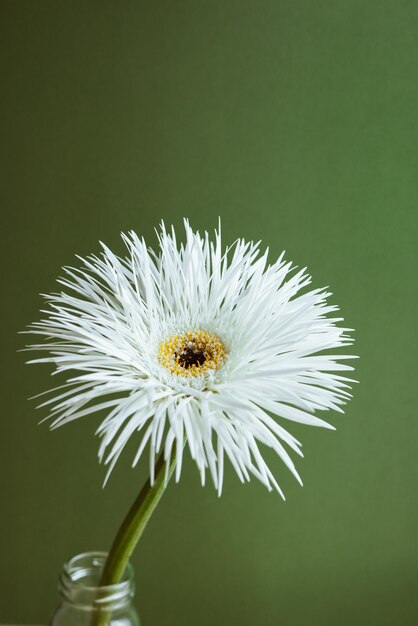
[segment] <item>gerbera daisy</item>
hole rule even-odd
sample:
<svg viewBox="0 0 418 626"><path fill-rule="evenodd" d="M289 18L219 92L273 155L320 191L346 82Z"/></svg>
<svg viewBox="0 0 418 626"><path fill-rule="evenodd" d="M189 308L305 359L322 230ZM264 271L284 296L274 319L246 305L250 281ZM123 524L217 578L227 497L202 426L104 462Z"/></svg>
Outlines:
<svg viewBox="0 0 418 626"><path fill-rule="evenodd" d="M328 289L306 289L312 280L304 269L298 270L281 255L276 262L268 264L268 250L260 252L259 244L240 240L223 250L219 227L212 241L208 233L194 232L185 220L185 243L178 244L174 228L167 232L163 223L158 234L159 249L154 251L133 232L122 236L128 252L124 257L115 256L103 243L101 256L87 256L78 269L64 268L65 276L58 281L66 290L49 296L45 319L30 326L30 332L46 337L46 341L29 347L49 353L30 362L53 362L56 372L66 373L67 380L43 406L51 406L52 429L101 410L107 413L97 431L101 438L99 456L108 466L108 477L128 440L138 437L138 449L132 465L149 449L150 481L154 480L156 456L162 451L167 462L175 449L176 479L181 477L183 449L188 449L199 470L203 485L207 469L220 495L226 454L242 482L255 475L270 491L273 487L284 495L262 455L260 444L272 448L300 482L289 449L302 457L300 442L284 427L288 421L333 429L315 413L331 409L342 412L342 406L349 397L349 379L340 373L353 368L344 362L352 357L333 350L353 343L346 329L336 325L343 319L335 316L338 306L327 304Z"/></svg>

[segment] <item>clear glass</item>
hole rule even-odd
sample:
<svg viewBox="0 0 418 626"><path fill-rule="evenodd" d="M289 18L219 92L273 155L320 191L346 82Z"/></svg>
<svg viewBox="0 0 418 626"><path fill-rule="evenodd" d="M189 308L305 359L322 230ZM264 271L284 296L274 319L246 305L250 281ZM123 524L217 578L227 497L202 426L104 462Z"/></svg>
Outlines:
<svg viewBox="0 0 418 626"><path fill-rule="evenodd" d="M59 579L59 589L61 597L61 601L50 622L50 626L97 626L139 626L139 620L138 615L132 603L135 590L132 565L128 564L122 581L118 584L101 587L99 582L107 554L102 552L90 552L78 555L69 560L64 566Z"/></svg>

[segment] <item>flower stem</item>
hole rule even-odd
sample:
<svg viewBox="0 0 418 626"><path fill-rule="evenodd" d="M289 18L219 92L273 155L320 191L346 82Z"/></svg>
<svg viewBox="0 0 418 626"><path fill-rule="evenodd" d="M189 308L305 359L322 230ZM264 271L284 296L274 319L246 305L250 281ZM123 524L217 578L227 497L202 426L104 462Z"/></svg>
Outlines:
<svg viewBox="0 0 418 626"><path fill-rule="evenodd" d="M127 514L120 527L110 550L103 570L99 586L103 587L119 583L122 577L128 562L148 522L160 499L174 470L176 462L176 448L174 444L170 459L166 461L162 452L155 466L155 478L153 486L149 477ZM103 626L108 623L109 613L101 611L93 621L93 626Z"/></svg>
<svg viewBox="0 0 418 626"><path fill-rule="evenodd" d="M102 575L100 586L104 586L119 583L129 560L145 528L163 493L175 467L175 449L173 449L167 471L163 451L156 464L154 485L152 485L149 477L144 485L124 520L116 536L108 556ZM168 470L167 479L164 475Z"/></svg>

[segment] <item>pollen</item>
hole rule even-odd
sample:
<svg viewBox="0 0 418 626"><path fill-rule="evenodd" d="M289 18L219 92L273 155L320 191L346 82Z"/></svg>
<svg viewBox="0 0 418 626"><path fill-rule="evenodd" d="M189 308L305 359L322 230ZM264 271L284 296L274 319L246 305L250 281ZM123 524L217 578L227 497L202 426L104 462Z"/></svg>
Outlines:
<svg viewBox="0 0 418 626"><path fill-rule="evenodd" d="M227 357L227 353L225 347L218 337L203 330L198 330L194 331L189 331L182 335L175 335L160 343L158 351L158 361L171 372L180 376L189 377L193 377L202 376L210 370L217 370L221 368Z"/></svg>

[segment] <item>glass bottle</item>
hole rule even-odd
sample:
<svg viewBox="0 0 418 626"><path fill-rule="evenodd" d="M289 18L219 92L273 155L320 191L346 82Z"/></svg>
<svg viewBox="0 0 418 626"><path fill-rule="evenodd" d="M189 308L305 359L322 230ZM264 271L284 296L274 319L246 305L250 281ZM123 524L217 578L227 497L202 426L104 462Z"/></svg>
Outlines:
<svg viewBox="0 0 418 626"><path fill-rule="evenodd" d="M65 563L59 579L59 589L61 597L61 602L57 608L50 622L50 626L124 626L139 626L139 619L132 602L135 590L132 565L128 564L121 582L117 584L101 587L99 583L107 555L103 552L90 552L77 555Z"/></svg>

